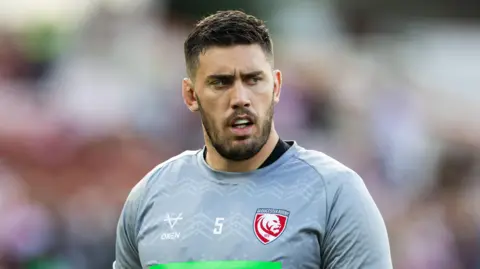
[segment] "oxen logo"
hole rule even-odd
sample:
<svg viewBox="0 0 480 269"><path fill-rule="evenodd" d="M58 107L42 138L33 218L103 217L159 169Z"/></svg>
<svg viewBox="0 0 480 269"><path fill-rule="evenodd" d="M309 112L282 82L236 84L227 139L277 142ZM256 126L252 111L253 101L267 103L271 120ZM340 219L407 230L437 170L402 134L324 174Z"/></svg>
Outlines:
<svg viewBox="0 0 480 269"><path fill-rule="evenodd" d="M265 208L261 208L256 211L254 222L254 232L259 241L266 245L272 242L278 238L283 232L285 230L288 219L290 212L285 210L277 209Z"/></svg>

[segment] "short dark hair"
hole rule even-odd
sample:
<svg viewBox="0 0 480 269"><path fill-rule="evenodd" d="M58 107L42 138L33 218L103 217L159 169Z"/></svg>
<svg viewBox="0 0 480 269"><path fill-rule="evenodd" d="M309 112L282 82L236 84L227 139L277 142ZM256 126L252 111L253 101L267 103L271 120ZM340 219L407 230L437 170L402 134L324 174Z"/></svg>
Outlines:
<svg viewBox="0 0 480 269"><path fill-rule="evenodd" d="M249 15L241 11L232 10L221 11L204 18L197 23L192 31L188 36L184 43L184 50L187 72L190 77L194 77L198 64L199 55L204 52L209 48L214 46L225 47L237 45L250 45L259 44L267 56L273 60L273 43L270 36L269 31L264 21L261 20L252 15Z"/></svg>

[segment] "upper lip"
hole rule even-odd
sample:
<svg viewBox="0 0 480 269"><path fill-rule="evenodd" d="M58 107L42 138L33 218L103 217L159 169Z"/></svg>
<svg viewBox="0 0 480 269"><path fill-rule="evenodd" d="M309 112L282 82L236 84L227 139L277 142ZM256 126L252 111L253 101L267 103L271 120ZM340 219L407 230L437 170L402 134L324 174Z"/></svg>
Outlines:
<svg viewBox="0 0 480 269"><path fill-rule="evenodd" d="M253 124L254 122L253 117L246 115L237 115L239 116L235 116L230 122L230 125L233 126L237 120L247 120L251 123Z"/></svg>

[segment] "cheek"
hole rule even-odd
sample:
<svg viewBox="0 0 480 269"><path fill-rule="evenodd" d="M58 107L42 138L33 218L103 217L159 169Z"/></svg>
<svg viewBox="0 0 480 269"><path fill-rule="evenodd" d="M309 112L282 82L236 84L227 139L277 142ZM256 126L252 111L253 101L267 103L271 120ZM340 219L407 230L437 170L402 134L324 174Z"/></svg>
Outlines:
<svg viewBox="0 0 480 269"><path fill-rule="evenodd" d="M273 100L272 99L272 95L268 95L266 96L262 96L262 98L257 99L257 105L258 106L254 107L257 112L261 117L265 117L267 114L272 105Z"/></svg>
<svg viewBox="0 0 480 269"><path fill-rule="evenodd" d="M222 118L225 114L229 107L227 102L221 98L204 98L201 103L204 110L208 119L216 125L223 124L223 122L224 118Z"/></svg>
<svg viewBox="0 0 480 269"><path fill-rule="evenodd" d="M228 96L224 93L207 93L209 94L205 94L205 96L202 100L202 105L208 108L209 113L213 115L216 114L221 113L225 113L225 112L229 107L229 101Z"/></svg>
<svg viewBox="0 0 480 269"><path fill-rule="evenodd" d="M217 128L222 126L222 124L223 124L218 112L212 109L210 109L207 111L204 110L204 118L205 116L211 126Z"/></svg>

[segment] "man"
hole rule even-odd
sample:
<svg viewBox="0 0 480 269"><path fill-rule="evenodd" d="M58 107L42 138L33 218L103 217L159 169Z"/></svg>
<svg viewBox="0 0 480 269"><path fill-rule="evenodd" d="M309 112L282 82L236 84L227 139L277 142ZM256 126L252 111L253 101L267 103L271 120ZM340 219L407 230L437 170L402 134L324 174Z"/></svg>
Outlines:
<svg viewBox="0 0 480 269"><path fill-rule="evenodd" d="M203 125L205 146L202 150L185 152L159 165L136 185L128 197L118 224L115 268L189 269L223 268L272 268L296 269L303 268L353 269L364 268L387 269L392 268L387 234L384 222L362 180L356 173L322 153L304 149L296 143L281 140L273 125L274 106L279 102L282 79L281 71L273 70L272 42L265 24L254 17L238 11L223 11L200 20L186 40L184 46L188 77L183 80L182 91L185 104L192 112L199 112Z"/></svg>

